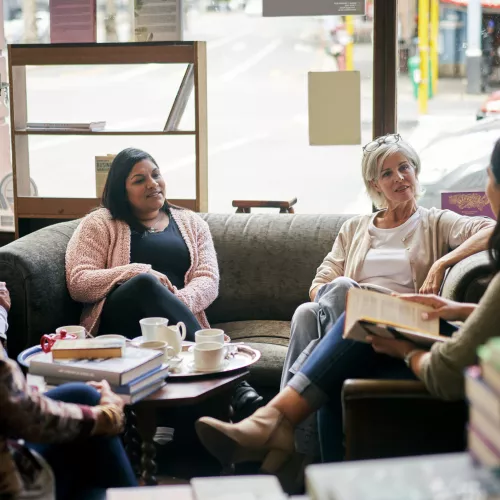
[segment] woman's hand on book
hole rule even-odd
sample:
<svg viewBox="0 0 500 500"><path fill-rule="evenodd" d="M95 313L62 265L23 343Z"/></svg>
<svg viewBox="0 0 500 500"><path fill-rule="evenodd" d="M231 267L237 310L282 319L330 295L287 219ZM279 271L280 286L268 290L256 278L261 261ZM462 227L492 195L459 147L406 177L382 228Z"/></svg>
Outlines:
<svg viewBox="0 0 500 500"><path fill-rule="evenodd" d="M110 387L108 382L105 379L100 382L88 382L88 384L96 389L100 393L101 397L99 404L102 405L113 405L117 406L122 411L124 407L124 400L118 395L113 392Z"/></svg>
<svg viewBox="0 0 500 500"><path fill-rule="evenodd" d="M391 339L378 336L374 335L372 336L367 336L366 341L371 344L375 352L388 355L395 358L404 359L407 353L415 349L417 347L413 343L405 340Z"/></svg>
<svg viewBox="0 0 500 500"><path fill-rule="evenodd" d="M414 302L430 306L434 308L434 310L426 313L422 313L422 318L425 320L431 320L437 318L439 318L450 321L465 321L472 312L477 306L476 304L469 304L456 302L436 295L404 294L396 295L403 300Z"/></svg>
<svg viewBox="0 0 500 500"><path fill-rule="evenodd" d="M123 431L125 423L125 418L123 410L124 406L124 402L121 397L112 392L111 388L105 379L100 382L88 382L88 384L98 390L101 395L99 405L92 408L95 416L95 424L92 433L94 435L116 435Z"/></svg>

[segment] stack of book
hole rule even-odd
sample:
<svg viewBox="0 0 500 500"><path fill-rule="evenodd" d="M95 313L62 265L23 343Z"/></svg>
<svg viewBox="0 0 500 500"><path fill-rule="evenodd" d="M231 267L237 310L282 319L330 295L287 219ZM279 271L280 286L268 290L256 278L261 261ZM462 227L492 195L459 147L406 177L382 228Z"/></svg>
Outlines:
<svg viewBox="0 0 500 500"><path fill-rule="evenodd" d="M81 381L82 382L107 380L114 392L122 396L127 404L133 404L156 391L165 385L165 379L168 373L168 365L162 363L163 356L160 351L127 346L124 350L122 357L99 359L74 359L54 360L51 353L41 353L32 357L29 368L30 374L44 377L47 385L58 385L69 382Z"/></svg>
<svg viewBox="0 0 500 500"><path fill-rule="evenodd" d="M471 367L466 371L465 383L466 393L469 405L468 448L474 459L482 465L489 467L500 467L500 338L493 338L485 345L479 348L478 353L480 365Z"/></svg>

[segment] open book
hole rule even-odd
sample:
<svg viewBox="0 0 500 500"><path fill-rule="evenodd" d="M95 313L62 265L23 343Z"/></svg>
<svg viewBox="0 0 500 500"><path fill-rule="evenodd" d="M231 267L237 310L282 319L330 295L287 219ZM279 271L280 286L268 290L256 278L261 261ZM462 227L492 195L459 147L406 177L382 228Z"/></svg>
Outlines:
<svg viewBox="0 0 500 500"><path fill-rule="evenodd" d="M440 322L438 318L424 321L421 317L421 313L433 310L432 307L412 302L403 301L397 297L363 289L354 288L348 291L346 310L346 315L344 333L344 338L360 341L365 341L367 335L376 335L388 338L403 338L419 344L429 346L436 342L442 342L448 340L448 336L440 335Z"/></svg>

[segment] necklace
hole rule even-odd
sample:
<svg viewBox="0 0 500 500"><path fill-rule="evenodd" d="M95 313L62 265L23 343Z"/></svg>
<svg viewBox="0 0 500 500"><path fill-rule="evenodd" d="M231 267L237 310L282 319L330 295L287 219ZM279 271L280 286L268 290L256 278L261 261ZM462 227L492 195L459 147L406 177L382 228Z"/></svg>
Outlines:
<svg viewBox="0 0 500 500"><path fill-rule="evenodd" d="M150 233L156 233L161 231L155 228L162 219L162 212L159 213L158 219L154 224L153 226L147 228L147 231Z"/></svg>

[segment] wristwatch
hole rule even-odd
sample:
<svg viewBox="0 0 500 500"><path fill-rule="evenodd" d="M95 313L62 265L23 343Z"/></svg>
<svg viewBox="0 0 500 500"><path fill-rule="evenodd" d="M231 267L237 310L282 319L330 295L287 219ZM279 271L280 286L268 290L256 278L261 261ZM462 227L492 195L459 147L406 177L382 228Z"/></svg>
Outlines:
<svg viewBox="0 0 500 500"><path fill-rule="evenodd" d="M416 354L422 351L419 349L411 349L403 358L405 363L410 369L411 367L411 360L415 354Z"/></svg>

